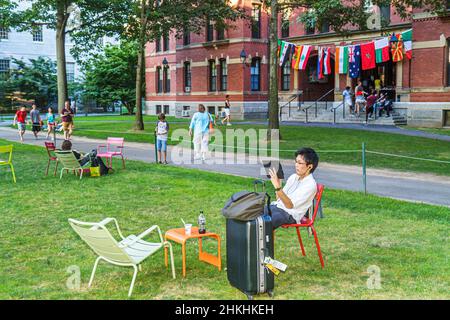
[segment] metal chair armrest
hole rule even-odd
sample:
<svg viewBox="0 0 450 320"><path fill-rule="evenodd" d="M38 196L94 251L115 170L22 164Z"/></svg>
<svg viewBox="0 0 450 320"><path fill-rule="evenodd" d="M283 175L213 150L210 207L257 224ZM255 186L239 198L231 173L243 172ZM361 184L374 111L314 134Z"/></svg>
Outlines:
<svg viewBox="0 0 450 320"><path fill-rule="evenodd" d="M147 230L143 232L139 235L133 240L129 243L125 245L121 246L122 248L127 247L131 245L132 245L138 241L142 239L146 236L148 235L156 229L161 233L159 227L156 225L154 225L148 229Z"/></svg>

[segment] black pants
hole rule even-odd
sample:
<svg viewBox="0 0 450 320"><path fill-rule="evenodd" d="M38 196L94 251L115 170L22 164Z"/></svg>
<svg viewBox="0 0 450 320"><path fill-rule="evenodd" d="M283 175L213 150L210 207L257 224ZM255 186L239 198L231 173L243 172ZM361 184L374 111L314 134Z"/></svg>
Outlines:
<svg viewBox="0 0 450 320"><path fill-rule="evenodd" d="M272 215L272 224L274 229L278 228L279 227L284 224L293 224L297 223L293 217L288 213L282 209L277 207L278 206L270 204L270 208ZM265 206L264 209L264 214L268 214L267 206Z"/></svg>

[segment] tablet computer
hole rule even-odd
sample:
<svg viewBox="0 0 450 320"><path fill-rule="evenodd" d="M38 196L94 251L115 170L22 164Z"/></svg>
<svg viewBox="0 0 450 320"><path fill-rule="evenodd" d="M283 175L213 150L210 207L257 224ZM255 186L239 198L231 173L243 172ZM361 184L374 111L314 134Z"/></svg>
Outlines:
<svg viewBox="0 0 450 320"><path fill-rule="evenodd" d="M263 161L263 165L266 173L267 178L271 179L270 178L269 171L270 168L275 168L277 171L277 177L280 179L284 179L284 173L280 162L278 161Z"/></svg>

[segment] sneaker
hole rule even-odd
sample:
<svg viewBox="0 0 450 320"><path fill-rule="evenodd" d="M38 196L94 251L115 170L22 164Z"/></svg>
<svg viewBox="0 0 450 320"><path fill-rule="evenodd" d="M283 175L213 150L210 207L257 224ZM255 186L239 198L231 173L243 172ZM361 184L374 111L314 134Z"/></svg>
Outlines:
<svg viewBox="0 0 450 320"><path fill-rule="evenodd" d="M160 161L158 161L158 164L162 164L162 162Z"/></svg>
<svg viewBox="0 0 450 320"><path fill-rule="evenodd" d="M228 123L227 126L231 126L231 123Z"/></svg>

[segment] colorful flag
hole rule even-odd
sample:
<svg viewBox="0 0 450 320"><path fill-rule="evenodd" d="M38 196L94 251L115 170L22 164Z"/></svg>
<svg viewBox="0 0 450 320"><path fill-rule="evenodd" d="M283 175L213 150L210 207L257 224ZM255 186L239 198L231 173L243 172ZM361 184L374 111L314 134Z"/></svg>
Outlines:
<svg viewBox="0 0 450 320"><path fill-rule="evenodd" d="M282 42L280 53L280 66L283 66L289 58L290 51L293 44L283 41Z"/></svg>
<svg viewBox="0 0 450 320"><path fill-rule="evenodd" d="M283 42L280 40L278 40L277 52L277 56L280 57L281 43Z"/></svg>
<svg viewBox="0 0 450 320"><path fill-rule="evenodd" d="M370 42L361 45L361 54L362 70L367 70L372 69L376 67L375 58L375 49L374 42Z"/></svg>
<svg viewBox="0 0 450 320"><path fill-rule="evenodd" d="M348 70L348 47L346 46L338 46L340 47L336 47L335 58L335 72L341 74L347 74Z"/></svg>
<svg viewBox="0 0 450 320"><path fill-rule="evenodd" d="M295 46L295 49L292 51L294 52L292 58L292 68L296 70L299 70L299 66L300 60L301 55L303 46Z"/></svg>
<svg viewBox="0 0 450 320"><path fill-rule="evenodd" d="M327 75L331 74L331 55L330 48L325 48L324 51L324 74Z"/></svg>
<svg viewBox="0 0 450 320"><path fill-rule="evenodd" d="M389 54L389 39L387 38L382 38L384 39L376 40L375 43L375 47L376 63L380 63L388 61L390 57Z"/></svg>
<svg viewBox="0 0 450 320"><path fill-rule="evenodd" d="M299 66L300 70L305 70L306 68L310 53L312 49L310 45L304 45L301 52Z"/></svg>
<svg viewBox="0 0 450 320"><path fill-rule="evenodd" d="M361 50L359 45L351 45L353 46L349 46L349 76L352 78L358 78L360 73L361 54Z"/></svg>
<svg viewBox="0 0 450 320"><path fill-rule="evenodd" d="M322 79L324 78L323 71L324 50L324 48L319 47L318 49L317 66L317 77L318 79Z"/></svg>
<svg viewBox="0 0 450 320"><path fill-rule="evenodd" d="M413 58L412 57L412 29L409 29L401 34L401 38L402 38L405 51L405 56L409 59Z"/></svg>
<svg viewBox="0 0 450 320"><path fill-rule="evenodd" d="M392 56L392 61L394 62L398 62L403 60L403 42L401 36L401 34L399 34L394 37L399 41L395 42L392 42L392 46L391 50Z"/></svg>

